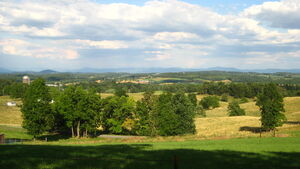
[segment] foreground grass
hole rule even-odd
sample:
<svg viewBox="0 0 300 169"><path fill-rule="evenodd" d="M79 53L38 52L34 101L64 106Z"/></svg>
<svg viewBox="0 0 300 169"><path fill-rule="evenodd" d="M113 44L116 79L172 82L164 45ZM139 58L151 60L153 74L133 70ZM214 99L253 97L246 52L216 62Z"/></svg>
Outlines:
<svg viewBox="0 0 300 169"><path fill-rule="evenodd" d="M103 143L94 144L66 145L62 144L52 145L5 145L0 146L0 169L10 168L14 168L18 169L23 168L29 169L40 168L84 168L88 168L111 169L115 168L130 169L158 169L173 168L174 158L175 154L178 158L178 169L185 169L203 168L207 169L218 168L239 168L243 169L258 168L270 168L274 169L285 168L300 168L300 139L297 137L291 137L287 138L255 138L241 139L219 140L212 140L173 142L141 143L137 144Z"/></svg>

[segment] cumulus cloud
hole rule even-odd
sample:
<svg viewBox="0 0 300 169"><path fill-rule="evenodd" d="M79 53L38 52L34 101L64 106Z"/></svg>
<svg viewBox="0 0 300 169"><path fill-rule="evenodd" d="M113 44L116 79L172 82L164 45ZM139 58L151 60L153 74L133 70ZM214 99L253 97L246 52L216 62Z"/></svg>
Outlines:
<svg viewBox="0 0 300 169"><path fill-rule="evenodd" d="M4 54L21 56L37 58L58 59L62 59L71 60L76 59L80 56L79 55L76 50L70 49L66 49L55 47L44 46L31 43L23 40L15 39L9 39L5 40L0 40L0 46L2 49L2 53Z"/></svg>
<svg viewBox="0 0 300 169"><path fill-rule="evenodd" d="M300 29L300 13L299 15L300 7L300 1L298 0L283 0L279 2L275 1L276 2L266 2L260 5L256 5L249 8L244 11L244 15L248 17L252 17L258 20L263 24L273 27L279 28L298 29Z"/></svg>
<svg viewBox="0 0 300 169"><path fill-rule="evenodd" d="M238 14L220 14L211 9L202 6L176 0L151 0L140 6L121 3L102 4L101 1L81 0L55 0L51 1L33 0L9 0L0 2L0 31L5 34L0 43L2 54L17 55L41 59L48 58L66 60L84 60L86 64L94 61L89 59L98 58L98 62L106 61L107 67L120 63L140 66L155 63L160 66L198 67L205 66L230 66L228 58L236 58L230 60L232 67L240 66L242 62L248 64L265 62L275 60L271 55L277 56L280 61L284 60L283 52L296 54L287 56L298 56L297 50L300 46L300 4L299 0L285 0L277 2L267 2L250 7ZM270 27L279 28L284 30L271 29ZM289 59L298 59L298 57L289 57Z"/></svg>

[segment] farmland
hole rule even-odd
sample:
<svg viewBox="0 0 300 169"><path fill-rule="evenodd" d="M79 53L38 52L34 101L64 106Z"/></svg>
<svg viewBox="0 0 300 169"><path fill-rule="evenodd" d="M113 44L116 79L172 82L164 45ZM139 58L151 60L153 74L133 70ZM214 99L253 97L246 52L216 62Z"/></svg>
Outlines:
<svg viewBox="0 0 300 169"><path fill-rule="evenodd" d="M260 126L259 110L254 101L250 100L246 103L240 104L246 111L246 116L232 117L228 117L227 112L228 102L221 102L220 107L206 111L207 117L203 118L196 117L195 122L197 131L195 135L174 136L162 137L134 137L122 139L102 138L87 138L75 139L63 137L58 137L54 135L42 136L41 140L25 142L22 144L1 145L0 159L0 168L115 168L173 168L175 155L178 159L177 163L179 168L233 168L296 168L300 166L298 158L300 158L300 144L299 107L300 97L286 97L284 100L288 122L281 127L279 127L275 139L270 132L262 133L262 138L259 138L260 133L256 131ZM5 102L13 100L6 96L0 96L1 106L0 116L1 118L0 132L5 133L7 138L32 139L32 136L27 135L25 130L21 128L21 113L18 107L8 107L4 105ZM142 93L129 93L128 95L136 100L142 99ZM197 95L198 100L206 95ZM101 94L103 98L112 94ZM43 141L44 137L48 137L48 142ZM20 100L15 100L20 104Z"/></svg>
<svg viewBox="0 0 300 169"><path fill-rule="evenodd" d="M300 140L296 137L291 137L287 138L265 138L261 139L257 138L243 139L217 140L188 141L182 142L160 142L128 143L101 143L74 145L65 145L61 144L55 145L40 144L26 145L11 145L1 146L1 152L0 154L1 160L0 164L1 168L95 168L121 168L125 169L134 168L141 168L146 169L154 168L159 169L170 168L174 168L174 159L176 154L178 168L187 168L191 169L198 168L241 168L245 169L256 168L271 168L275 169L284 168L296 168L300 166L299 160L300 154Z"/></svg>

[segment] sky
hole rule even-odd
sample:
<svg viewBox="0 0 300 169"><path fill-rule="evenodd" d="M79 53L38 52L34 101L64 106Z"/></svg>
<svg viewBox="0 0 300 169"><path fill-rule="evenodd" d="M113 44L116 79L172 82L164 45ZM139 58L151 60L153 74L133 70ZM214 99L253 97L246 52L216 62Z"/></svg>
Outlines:
<svg viewBox="0 0 300 169"><path fill-rule="evenodd" d="M243 69L300 69L300 0L287 0L275 1L253 0L249 1L241 0L128 0L0 0L0 68L15 70L37 70L52 69L60 71L73 70L84 68L135 68L168 67L193 68L228 67Z"/></svg>

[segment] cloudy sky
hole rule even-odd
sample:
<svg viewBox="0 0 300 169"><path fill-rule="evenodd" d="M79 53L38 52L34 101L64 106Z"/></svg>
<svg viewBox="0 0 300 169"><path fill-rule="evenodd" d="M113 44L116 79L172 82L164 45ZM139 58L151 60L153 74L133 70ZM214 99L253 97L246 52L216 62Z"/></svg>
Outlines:
<svg viewBox="0 0 300 169"><path fill-rule="evenodd" d="M0 68L5 68L13 70L40 70L45 69L66 70L79 69L84 67L95 68L158 67L206 68L211 67L232 67L244 69L271 68L289 69L294 68L300 68L300 0L290 0L274 1L254 0L248 1L240 0L162 0L35 0L0 0Z"/></svg>

